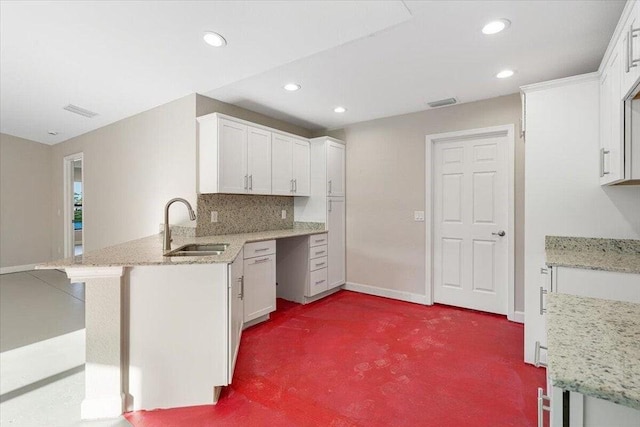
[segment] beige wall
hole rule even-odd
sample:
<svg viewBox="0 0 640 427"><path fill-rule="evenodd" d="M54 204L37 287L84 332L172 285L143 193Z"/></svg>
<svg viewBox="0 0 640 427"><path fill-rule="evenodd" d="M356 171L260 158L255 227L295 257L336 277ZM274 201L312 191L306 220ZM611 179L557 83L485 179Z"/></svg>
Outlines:
<svg viewBox="0 0 640 427"><path fill-rule="evenodd" d="M515 94L486 100L360 123L328 133L335 137L346 140L347 202L347 281L360 284L425 295L425 223L413 221L413 211L425 209L425 135L514 123L518 136L521 107L519 95ZM524 309L523 283L524 141L517 136L515 161L516 273L515 307L518 312Z"/></svg>
<svg viewBox="0 0 640 427"><path fill-rule="evenodd" d="M53 146L50 180L53 184L53 244L54 258L63 257L64 231L62 215L63 209L63 157L82 151L84 179L83 212L86 251L157 233L159 224L163 222L163 206L171 197L185 197L195 206L196 201L195 182L196 146L195 95L190 95ZM188 220L187 210L182 206L173 206L171 212L171 221L175 223Z"/></svg>
<svg viewBox="0 0 640 427"><path fill-rule="evenodd" d="M276 129L286 132L305 137L311 137L311 132L304 128L258 113L208 97L197 94L196 97L196 117L216 112L224 114Z"/></svg>
<svg viewBox="0 0 640 427"><path fill-rule="evenodd" d="M49 214L51 207L51 147L40 143L0 133L0 268L26 265L51 260L51 223Z"/></svg>

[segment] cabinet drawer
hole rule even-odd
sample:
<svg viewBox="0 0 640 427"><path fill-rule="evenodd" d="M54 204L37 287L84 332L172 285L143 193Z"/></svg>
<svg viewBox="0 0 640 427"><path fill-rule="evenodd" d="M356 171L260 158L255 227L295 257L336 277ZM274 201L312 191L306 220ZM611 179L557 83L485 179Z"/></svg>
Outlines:
<svg viewBox="0 0 640 427"><path fill-rule="evenodd" d="M313 247L323 245L327 245L328 241L328 237L327 232L323 234L311 235L310 238L310 247Z"/></svg>
<svg viewBox="0 0 640 427"><path fill-rule="evenodd" d="M309 296L313 296L325 291L328 289L327 275L327 271L326 267L321 269L317 270L310 273L309 292Z"/></svg>
<svg viewBox="0 0 640 427"><path fill-rule="evenodd" d="M310 266L309 270L312 272L321 268L325 268L328 266L327 261L328 263L328 259L326 256L324 257L317 258L310 260Z"/></svg>
<svg viewBox="0 0 640 427"><path fill-rule="evenodd" d="M328 255L327 245L320 245L322 246L318 246L310 248L310 254L309 258L312 259L318 258L320 257L324 257ZM246 250L245 253L246 255Z"/></svg>
<svg viewBox="0 0 640 427"><path fill-rule="evenodd" d="M275 240L271 240L267 241L249 243L245 244L244 249L244 259L252 258L254 257L275 254L276 252L276 244Z"/></svg>

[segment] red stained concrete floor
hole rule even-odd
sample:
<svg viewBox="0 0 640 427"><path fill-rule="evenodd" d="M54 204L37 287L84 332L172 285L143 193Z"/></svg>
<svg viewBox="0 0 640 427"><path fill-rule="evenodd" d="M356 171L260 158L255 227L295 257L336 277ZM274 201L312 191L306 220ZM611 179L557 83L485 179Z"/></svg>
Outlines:
<svg viewBox="0 0 640 427"><path fill-rule="evenodd" d="M523 363L523 325L507 321L505 317L441 305L424 306L346 291L341 291L318 302L304 306L280 300L271 320L244 331L232 385L224 389L217 405L129 413L125 416L135 427L178 426L455 426L536 426L536 389L545 385L545 371Z"/></svg>

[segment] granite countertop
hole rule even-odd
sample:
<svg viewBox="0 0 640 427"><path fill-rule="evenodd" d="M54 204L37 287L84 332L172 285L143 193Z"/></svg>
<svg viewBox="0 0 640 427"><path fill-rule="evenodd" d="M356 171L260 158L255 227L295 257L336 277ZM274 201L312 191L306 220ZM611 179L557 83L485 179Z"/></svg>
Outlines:
<svg viewBox="0 0 640 427"><path fill-rule="evenodd" d="M327 233L325 229L294 228L289 229L237 234L194 237L173 235L172 249L191 243L225 243L230 245L221 255L165 257L163 249L163 235L159 234L88 252L82 255L41 264L35 267L39 269L63 269L73 267L92 267L158 265L204 264L213 263L232 263L245 243L300 236Z"/></svg>
<svg viewBox="0 0 640 427"><path fill-rule="evenodd" d="M552 384L563 389L603 399L640 410L640 304L584 297L567 294L551 293L548 295L547 320L548 369Z"/></svg>
<svg viewBox="0 0 640 427"><path fill-rule="evenodd" d="M546 236L545 241L546 262L547 266L557 266L608 271L640 274L640 240L624 239L611 239L553 236Z"/></svg>

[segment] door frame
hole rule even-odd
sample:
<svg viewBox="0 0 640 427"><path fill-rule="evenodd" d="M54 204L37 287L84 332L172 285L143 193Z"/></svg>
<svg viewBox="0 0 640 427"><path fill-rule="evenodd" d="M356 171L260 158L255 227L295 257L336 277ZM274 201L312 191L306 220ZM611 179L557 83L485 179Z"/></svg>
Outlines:
<svg viewBox="0 0 640 427"><path fill-rule="evenodd" d="M82 152L73 154L63 157L63 210L64 232L64 254L65 258L74 256L74 228L72 225L74 193L73 189L74 177L74 168L73 163L78 160L82 161L81 176L82 181L83 211L83 222L82 238L83 254L85 251L85 223L85 177L84 179L85 164Z"/></svg>
<svg viewBox="0 0 640 427"><path fill-rule="evenodd" d="M425 138L425 281L425 287L426 305L434 305L433 288L434 284L433 269L434 244L433 240L434 230L433 220L434 196L433 185L434 181L433 154L433 147L435 143L480 138L506 136L508 157L507 163L508 175L508 217L507 232L510 237L508 247L508 281L507 285L508 295L507 316L509 320L515 321L515 199L514 195L515 181L515 128L513 124L504 125L428 135Z"/></svg>

